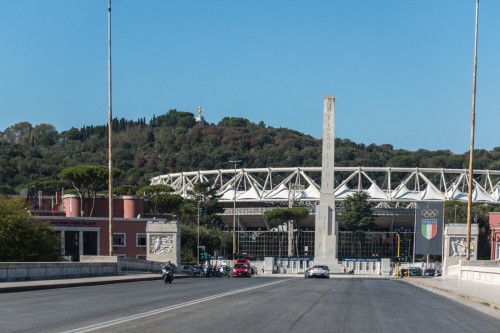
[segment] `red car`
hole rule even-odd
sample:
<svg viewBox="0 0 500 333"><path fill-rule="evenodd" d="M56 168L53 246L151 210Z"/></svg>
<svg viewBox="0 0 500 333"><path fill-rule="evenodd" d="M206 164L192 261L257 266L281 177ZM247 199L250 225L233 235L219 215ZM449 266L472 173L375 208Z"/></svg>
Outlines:
<svg viewBox="0 0 500 333"><path fill-rule="evenodd" d="M231 274L232 277L251 277L251 267L249 261L245 259L239 259L237 260L236 260L233 268Z"/></svg>

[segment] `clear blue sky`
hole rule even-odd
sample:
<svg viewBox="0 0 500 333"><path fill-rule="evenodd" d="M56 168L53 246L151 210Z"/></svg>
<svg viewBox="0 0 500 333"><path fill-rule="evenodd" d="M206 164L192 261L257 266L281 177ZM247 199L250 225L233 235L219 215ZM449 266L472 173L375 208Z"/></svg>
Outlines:
<svg viewBox="0 0 500 333"><path fill-rule="evenodd" d="M323 98L331 94L336 97L336 136L365 144L391 144L396 148L411 150L426 149L430 150L447 149L461 154L469 149L472 95L475 0L384 0L314 1L278 0L228 1L112 0L113 116L127 119L150 118L173 109L194 112L201 104L207 121L217 124L223 117L242 117L274 127L286 127L321 139ZM99 125L107 123L107 0L0 0L0 130L22 121L53 124L59 132L84 125ZM480 5L475 147L489 150L500 145L500 0L481 0Z"/></svg>

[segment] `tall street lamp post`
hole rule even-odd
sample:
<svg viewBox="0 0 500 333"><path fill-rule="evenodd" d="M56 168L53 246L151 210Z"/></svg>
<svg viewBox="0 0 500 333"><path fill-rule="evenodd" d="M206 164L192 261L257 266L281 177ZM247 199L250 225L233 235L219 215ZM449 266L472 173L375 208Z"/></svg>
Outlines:
<svg viewBox="0 0 500 333"><path fill-rule="evenodd" d="M200 236L200 204L198 200L197 205L197 263L199 266L199 261L200 255L199 250L200 252L200 240L199 242Z"/></svg>
<svg viewBox="0 0 500 333"><path fill-rule="evenodd" d="M237 163L241 163L241 160L230 160L229 163L234 163L234 182L233 187L234 191L233 202L233 260L236 253L236 192L237 188L236 175L236 171Z"/></svg>
<svg viewBox="0 0 500 333"><path fill-rule="evenodd" d="M109 244L109 256L112 256L113 252L113 193L112 152L112 85L111 62L111 0L108 0L108 203L109 217L108 222Z"/></svg>
<svg viewBox="0 0 500 333"><path fill-rule="evenodd" d="M288 220L287 225L288 247L288 256L291 257L293 256L293 220ZM297 189L297 185L296 184L288 183L288 206L289 208L293 208L295 197L295 190Z"/></svg>
<svg viewBox="0 0 500 333"><path fill-rule="evenodd" d="M399 275L399 269L400 251L400 234L398 233L396 234L397 238L397 256L398 260L396 264L395 271L396 269L396 279L398 279Z"/></svg>
<svg viewBox="0 0 500 333"><path fill-rule="evenodd" d="M474 53L473 79L472 98L471 126L470 139L469 164L468 191L467 221L467 231L466 254L466 260L470 260L471 226L472 202L473 171L473 160L474 144L475 122L475 112L476 90L477 57L478 37L478 26L479 4L479 0L476 0L475 34Z"/></svg>

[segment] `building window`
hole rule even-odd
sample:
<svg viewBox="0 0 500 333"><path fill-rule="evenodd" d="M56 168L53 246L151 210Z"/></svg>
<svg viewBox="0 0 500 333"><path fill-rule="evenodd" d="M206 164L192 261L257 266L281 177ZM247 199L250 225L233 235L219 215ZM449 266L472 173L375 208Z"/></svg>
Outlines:
<svg viewBox="0 0 500 333"><path fill-rule="evenodd" d="M124 254L114 254L114 256L122 258L126 258L126 255Z"/></svg>
<svg viewBox="0 0 500 333"><path fill-rule="evenodd" d="M113 246L116 247L125 247L126 245L126 234L124 233L113 233Z"/></svg>
<svg viewBox="0 0 500 333"><path fill-rule="evenodd" d="M136 236L136 246L139 247L146 247L146 234L144 233L137 233Z"/></svg>
<svg viewBox="0 0 500 333"><path fill-rule="evenodd" d="M496 243L496 256L495 260L500 260L500 242Z"/></svg>
<svg viewBox="0 0 500 333"><path fill-rule="evenodd" d="M147 256L145 255L136 255L136 259L141 260L146 260Z"/></svg>

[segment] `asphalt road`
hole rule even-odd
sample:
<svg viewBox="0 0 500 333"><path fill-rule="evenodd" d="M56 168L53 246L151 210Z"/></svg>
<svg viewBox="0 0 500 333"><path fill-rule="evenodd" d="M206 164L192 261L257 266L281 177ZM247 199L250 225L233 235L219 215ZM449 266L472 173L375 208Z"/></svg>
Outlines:
<svg viewBox="0 0 500 333"><path fill-rule="evenodd" d="M0 332L241 332L448 332L500 332L500 319L489 314L401 281L382 279L343 278L316 279L255 277L250 279L215 278L209 279L202 278L180 279L167 286L161 280L153 281L2 294L0 298Z"/></svg>

